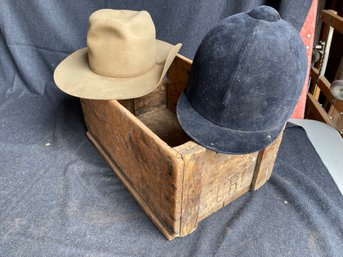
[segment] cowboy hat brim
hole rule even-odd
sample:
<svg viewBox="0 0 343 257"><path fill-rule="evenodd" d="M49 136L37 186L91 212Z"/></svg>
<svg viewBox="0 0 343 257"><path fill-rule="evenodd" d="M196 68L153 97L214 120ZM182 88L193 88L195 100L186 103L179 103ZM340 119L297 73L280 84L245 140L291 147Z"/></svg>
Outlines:
<svg viewBox="0 0 343 257"><path fill-rule="evenodd" d="M269 130L261 131L243 131L235 130L220 126L210 121L199 114L193 107L188 100L186 95L183 92L178 101L176 111L179 122L184 131L195 141L201 145L209 149L220 153L229 154L245 154L259 151L272 143L280 133L283 128L283 126Z"/></svg>
<svg viewBox="0 0 343 257"><path fill-rule="evenodd" d="M119 78L100 75L91 70L88 63L88 48L83 48L71 54L60 63L55 70L54 75L54 79L57 87L66 93L73 96L89 99L106 100L116 99L119 100L124 99L137 98L150 93L157 87L166 73L182 45L181 44L173 45L156 39L156 56L156 65L151 69L145 73L138 76L127 78Z"/></svg>

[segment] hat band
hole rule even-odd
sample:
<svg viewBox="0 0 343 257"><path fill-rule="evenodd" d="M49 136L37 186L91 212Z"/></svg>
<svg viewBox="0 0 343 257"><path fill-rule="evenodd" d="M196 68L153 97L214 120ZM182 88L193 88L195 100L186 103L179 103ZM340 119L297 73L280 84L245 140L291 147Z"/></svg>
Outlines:
<svg viewBox="0 0 343 257"><path fill-rule="evenodd" d="M102 72L98 70L94 67L88 62L90 69L95 73L99 75L108 77L117 78L130 78L139 76L148 72L154 68L157 64L157 62L153 63L151 67L148 68L143 71L135 73L131 73L127 75L110 75Z"/></svg>

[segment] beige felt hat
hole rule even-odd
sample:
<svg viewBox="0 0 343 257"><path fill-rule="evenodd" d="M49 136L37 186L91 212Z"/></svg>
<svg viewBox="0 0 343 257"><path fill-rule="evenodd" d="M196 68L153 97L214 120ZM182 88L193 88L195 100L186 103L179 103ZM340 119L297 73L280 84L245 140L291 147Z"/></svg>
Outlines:
<svg viewBox="0 0 343 257"><path fill-rule="evenodd" d="M89 25L87 37L87 47L79 50L71 54L59 64L54 73L54 79L57 86L66 93L77 97L91 99L123 99L136 98L147 94L154 90L159 84L169 68L173 60L181 47L181 44L173 45L156 39L155 26L149 13L145 11L113 10L108 9L104 9L94 12L89 19Z"/></svg>

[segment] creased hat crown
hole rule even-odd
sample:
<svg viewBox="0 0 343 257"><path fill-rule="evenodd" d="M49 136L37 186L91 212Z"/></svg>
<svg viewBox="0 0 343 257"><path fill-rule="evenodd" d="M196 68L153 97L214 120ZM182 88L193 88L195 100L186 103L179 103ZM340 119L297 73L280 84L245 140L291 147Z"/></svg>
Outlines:
<svg viewBox="0 0 343 257"><path fill-rule="evenodd" d="M89 26L87 38L88 54L88 61L91 69L96 73L106 76L122 78L136 76L144 73L150 70L156 63L156 33L153 21L149 13L145 11L137 11L119 10L103 9L93 13L89 19Z"/></svg>

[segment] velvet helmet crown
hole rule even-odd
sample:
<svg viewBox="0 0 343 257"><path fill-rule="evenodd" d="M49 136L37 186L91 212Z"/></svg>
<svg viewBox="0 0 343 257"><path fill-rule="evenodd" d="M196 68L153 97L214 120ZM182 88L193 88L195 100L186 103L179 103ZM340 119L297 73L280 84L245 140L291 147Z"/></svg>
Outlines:
<svg viewBox="0 0 343 257"><path fill-rule="evenodd" d="M201 145L218 152L236 154L242 154L261 150L274 141L279 134L293 110L302 89L307 70L307 61L305 48L297 30L281 18L276 10L268 6L260 6L249 12L240 13L229 17L221 21L207 33L197 50L190 73L187 85L178 102L177 109L177 115L181 126L190 137Z"/></svg>

